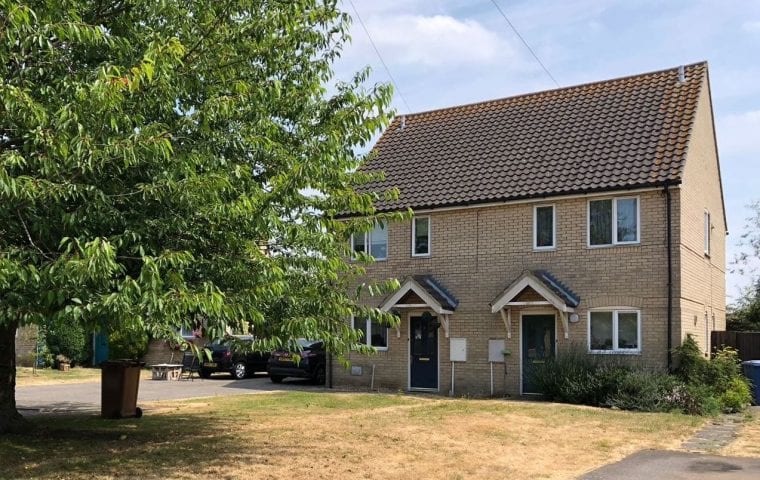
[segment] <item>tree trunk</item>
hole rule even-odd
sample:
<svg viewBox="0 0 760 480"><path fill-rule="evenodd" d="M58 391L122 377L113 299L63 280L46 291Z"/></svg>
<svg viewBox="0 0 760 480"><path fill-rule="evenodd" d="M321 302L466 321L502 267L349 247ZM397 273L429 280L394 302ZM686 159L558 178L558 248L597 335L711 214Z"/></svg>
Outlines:
<svg viewBox="0 0 760 480"><path fill-rule="evenodd" d="M0 434L14 432L22 430L26 423L21 415L17 411L15 399L15 382L16 376L15 353L15 335L18 324L15 321L10 323L0 323Z"/></svg>

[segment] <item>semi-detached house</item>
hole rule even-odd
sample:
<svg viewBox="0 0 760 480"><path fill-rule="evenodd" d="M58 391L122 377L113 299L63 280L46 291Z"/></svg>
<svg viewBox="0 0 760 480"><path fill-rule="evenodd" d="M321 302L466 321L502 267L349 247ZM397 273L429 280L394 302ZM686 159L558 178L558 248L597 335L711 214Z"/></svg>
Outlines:
<svg viewBox="0 0 760 480"><path fill-rule="evenodd" d="M610 356L654 368L668 368L669 350L691 333L707 354L711 331L725 328L725 239L727 232L707 66L706 62L673 69L397 117L375 145L375 154L362 168L366 171L384 171L385 180L360 187L365 192L399 188L399 200L377 202L378 211L415 211L413 220L376 226L373 231L352 236L352 249L371 253L377 261L366 268L368 280L399 279L402 288L384 298L367 298L367 303L398 314L400 325L389 328L358 317L351 320L355 328L365 331L364 340L378 349L377 356L351 355L350 369L333 362L333 384L449 393L462 394L534 394L528 373L532 366L561 351L575 349L585 355Z"/></svg>

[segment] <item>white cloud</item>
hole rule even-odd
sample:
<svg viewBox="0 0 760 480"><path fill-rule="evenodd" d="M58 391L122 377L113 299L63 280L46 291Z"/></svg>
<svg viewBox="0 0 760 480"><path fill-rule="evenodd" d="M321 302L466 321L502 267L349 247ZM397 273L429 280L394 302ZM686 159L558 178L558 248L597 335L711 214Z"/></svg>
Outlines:
<svg viewBox="0 0 760 480"><path fill-rule="evenodd" d="M431 16L403 14L374 16L364 20L373 40L388 64L449 68L466 65L485 65L512 59L516 56L515 49L498 35L475 20L467 19L457 19L447 15L435 15ZM364 53L371 52L369 41L363 31L358 31L355 27L353 34L355 49Z"/></svg>
<svg viewBox="0 0 760 480"><path fill-rule="evenodd" d="M730 155L753 154L760 158L760 134L760 110L752 110L739 113L729 114L718 119L716 127L717 134L721 155Z"/></svg>

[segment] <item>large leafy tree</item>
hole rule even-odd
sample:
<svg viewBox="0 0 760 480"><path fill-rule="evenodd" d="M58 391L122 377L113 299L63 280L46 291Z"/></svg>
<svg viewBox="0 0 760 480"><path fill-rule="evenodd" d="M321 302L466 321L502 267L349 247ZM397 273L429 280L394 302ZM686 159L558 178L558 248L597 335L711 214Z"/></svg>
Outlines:
<svg viewBox="0 0 760 480"><path fill-rule="evenodd" d="M357 195L350 185L373 180L356 170L363 158L354 153L388 123L389 86L365 87L366 71L345 82L334 81L332 65L348 38L349 18L330 0L0 0L0 432L17 428L22 421L15 408L14 332L19 325L55 320L81 323L88 329L146 328L156 337L169 337L178 325L193 327L200 321L208 336L222 336L227 328L265 332L257 348L272 348L298 337L323 338L331 350L340 356L357 338L344 319L353 312L393 321L388 315L357 306L357 290L347 291L362 267L345 259L348 232L370 228L375 220L371 195ZM346 210L362 214L350 221L333 219Z"/></svg>

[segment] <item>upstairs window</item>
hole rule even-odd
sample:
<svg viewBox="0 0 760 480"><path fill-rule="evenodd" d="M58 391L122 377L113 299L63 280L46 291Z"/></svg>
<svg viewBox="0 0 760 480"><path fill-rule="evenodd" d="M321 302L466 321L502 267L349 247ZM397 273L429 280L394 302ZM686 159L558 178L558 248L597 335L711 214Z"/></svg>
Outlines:
<svg viewBox="0 0 760 480"><path fill-rule="evenodd" d="M431 224L430 217L415 217L412 221L412 256L429 256L431 252Z"/></svg>
<svg viewBox="0 0 760 480"><path fill-rule="evenodd" d="M354 258L357 253L365 253L371 255L377 260L387 260L388 238L388 233L387 226L377 222L371 232L367 233L356 233L351 235L351 246Z"/></svg>
<svg viewBox="0 0 760 480"><path fill-rule="evenodd" d="M704 215L704 254L709 257L710 256L711 236L711 216L709 211L705 210Z"/></svg>
<svg viewBox="0 0 760 480"><path fill-rule="evenodd" d="M600 246L639 243L639 199L635 197L621 198L588 201L588 237L590 246Z"/></svg>
<svg viewBox="0 0 760 480"><path fill-rule="evenodd" d="M556 244L556 222L555 209L554 205L542 205L534 207L534 232L533 236L534 244L534 249L539 250L546 250L555 248Z"/></svg>
<svg viewBox="0 0 760 480"><path fill-rule="evenodd" d="M378 323L373 321L368 318L364 319L359 319L353 316L352 321L352 328L359 330L363 333L360 340L360 344L374 347L380 350L385 350L388 346L388 328Z"/></svg>

